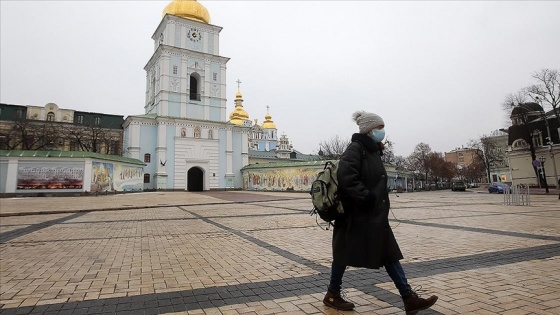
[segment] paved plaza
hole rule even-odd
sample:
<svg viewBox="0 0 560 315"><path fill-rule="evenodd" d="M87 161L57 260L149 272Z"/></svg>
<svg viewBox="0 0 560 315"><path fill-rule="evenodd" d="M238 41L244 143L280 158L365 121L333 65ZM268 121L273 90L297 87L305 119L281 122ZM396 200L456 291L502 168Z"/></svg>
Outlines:
<svg viewBox="0 0 560 315"><path fill-rule="evenodd" d="M84 197L0 198L0 314L357 314L404 314L402 301L384 270L348 269L343 283L347 296L357 306L354 312L338 312L323 306L322 301L329 279L332 231L321 229L309 212L312 207L307 193L224 191L198 192L156 192ZM502 196L470 191L464 192L439 191L392 194L391 225L405 257L403 265L412 286L418 286L422 295L436 294L440 298L434 307L418 314L560 314L560 202L557 195L533 195L530 206L505 206Z"/></svg>

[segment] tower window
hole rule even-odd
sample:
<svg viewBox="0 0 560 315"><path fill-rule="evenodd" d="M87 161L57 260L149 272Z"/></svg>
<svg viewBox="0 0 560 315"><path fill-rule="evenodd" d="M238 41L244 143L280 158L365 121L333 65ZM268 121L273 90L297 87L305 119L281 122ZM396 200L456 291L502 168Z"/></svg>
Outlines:
<svg viewBox="0 0 560 315"><path fill-rule="evenodd" d="M148 153L147 152L144 156L144 162L149 163L150 163L151 159L151 155Z"/></svg>
<svg viewBox="0 0 560 315"><path fill-rule="evenodd" d="M175 76L178 72L178 67L179 66L175 65L173 67L173 73Z"/></svg>
<svg viewBox="0 0 560 315"><path fill-rule="evenodd" d="M190 94L190 100L195 100L199 101L201 100L200 96L198 80L199 78L198 74L192 74L190 77L190 91L189 96Z"/></svg>

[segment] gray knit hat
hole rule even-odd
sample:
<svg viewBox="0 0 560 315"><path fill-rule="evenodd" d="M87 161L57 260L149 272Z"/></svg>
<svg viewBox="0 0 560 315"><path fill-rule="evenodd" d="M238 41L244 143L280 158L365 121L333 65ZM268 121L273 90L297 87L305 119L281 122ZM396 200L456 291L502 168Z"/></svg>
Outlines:
<svg viewBox="0 0 560 315"><path fill-rule="evenodd" d="M369 113L364 111L358 111L353 114L352 117L359 127L359 132L363 134L367 133L373 129L381 125L385 125L383 119L378 115L373 113Z"/></svg>

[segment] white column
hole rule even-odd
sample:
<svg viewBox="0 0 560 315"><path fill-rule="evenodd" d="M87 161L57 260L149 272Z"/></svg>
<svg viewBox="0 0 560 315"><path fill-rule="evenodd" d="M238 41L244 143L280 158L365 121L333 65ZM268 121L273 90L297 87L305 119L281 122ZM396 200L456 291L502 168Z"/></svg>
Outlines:
<svg viewBox="0 0 560 315"><path fill-rule="evenodd" d="M92 160L90 159L86 159L84 165L83 188L82 186L82 191L91 191L92 171Z"/></svg>
<svg viewBox="0 0 560 315"><path fill-rule="evenodd" d="M17 177L18 163L18 159L16 158L10 158L8 161L8 168L6 174L5 193L15 193L17 185Z"/></svg>

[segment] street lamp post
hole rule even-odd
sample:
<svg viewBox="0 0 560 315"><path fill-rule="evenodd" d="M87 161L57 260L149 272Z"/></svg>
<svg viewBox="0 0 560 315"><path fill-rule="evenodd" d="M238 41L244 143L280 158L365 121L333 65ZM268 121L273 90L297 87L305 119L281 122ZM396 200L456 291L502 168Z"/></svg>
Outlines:
<svg viewBox="0 0 560 315"><path fill-rule="evenodd" d="M542 109L542 114L545 124L547 131L547 138L546 138L549 151L553 164L554 175L555 185L557 189L560 189L560 184L558 179L558 175L556 166L556 162L554 156L552 145L553 144L547 117L543 107L542 106L542 101L538 96L534 99L538 102Z"/></svg>
<svg viewBox="0 0 560 315"><path fill-rule="evenodd" d="M546 193L550 193L549 192L546 175L544 164L545 164L546 158L543 156L542 155L539 159L541 167L542 175L544 180L544 184Z"/></svg>

